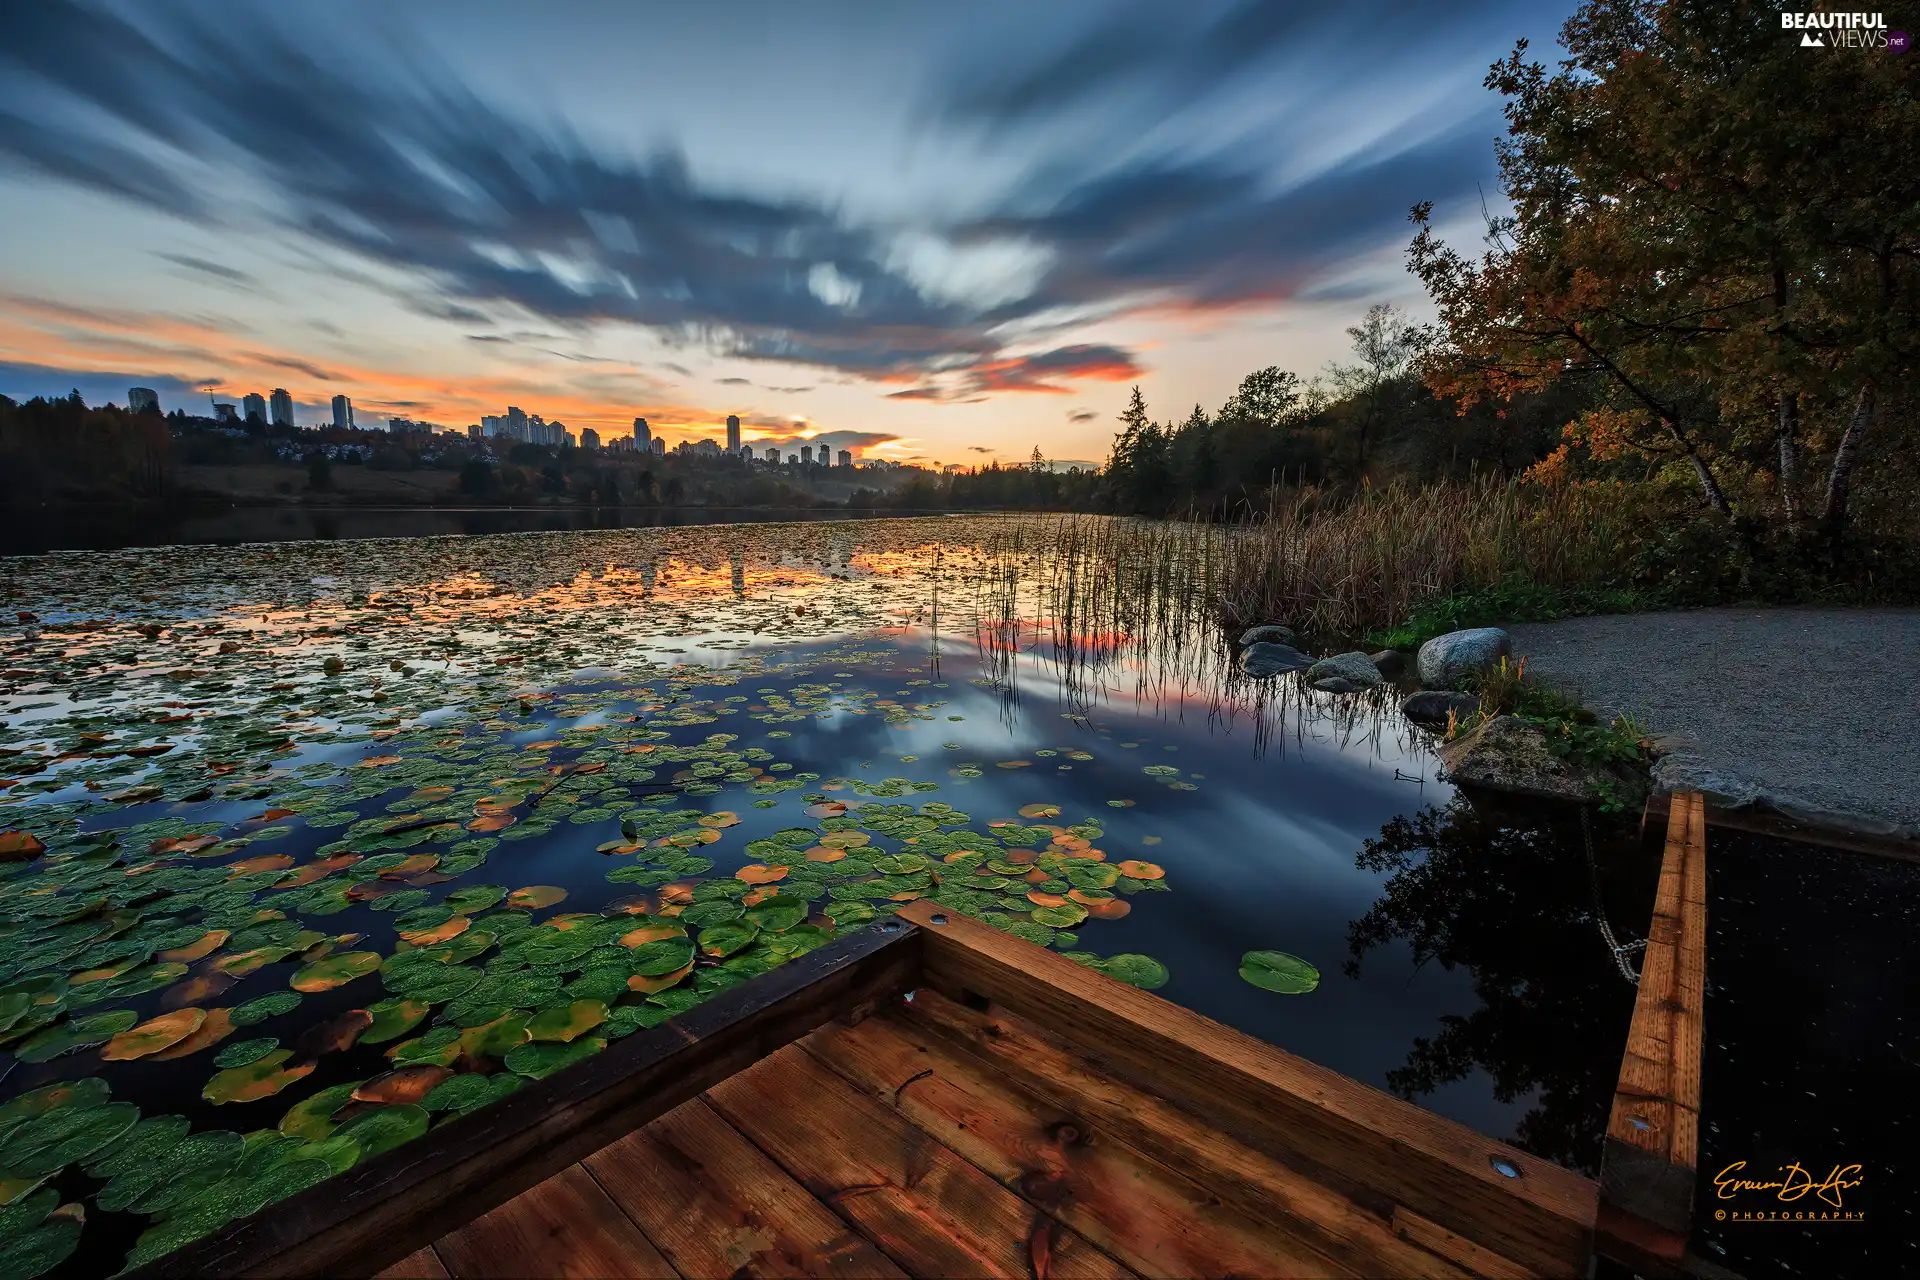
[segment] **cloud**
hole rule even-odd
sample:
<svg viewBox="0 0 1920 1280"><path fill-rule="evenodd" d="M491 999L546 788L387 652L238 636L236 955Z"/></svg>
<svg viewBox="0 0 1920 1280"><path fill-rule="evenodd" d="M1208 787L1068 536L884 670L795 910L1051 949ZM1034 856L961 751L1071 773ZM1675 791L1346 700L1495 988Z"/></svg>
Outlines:
<svg viewBox="0 0 1920 1280"><path fill-rule="evenodd" d="M752 385L749 379L742 377L727 377L718 380L720 385Z"/></svg>
<svg viewBox="0 0 1920 1280"><path fill-rule="evenodd" d="M260 352L247 351L240 353L244 358L265 366L299 372L318 381L327 382L341 381L340 376L301 358Z"/></svg>
<svg viewBox="0 0 1920 1280"><path fill-rule="evenodd" d="M157 257L222 282L243 285L253 289L259 287L259 283L255 277L245 271L192 255L158 252Z"/></svg>
<svg viewBox="0 0 1920 1280"><path fill-rule="evenodd" d="M995 452L995 450L982 446L969 446L967 451L977 452L985 454L989 454Z"/></svg>
<svg viewBox="0 0 1920 1280"><path fill-rule="evenodd" d="M426 54L410 54L404 76L365 51L330 50L317 37L294 41L258 17L181 6L141 7L139 21L74 0L0 6L0 159L214 230L275 219L316 261L368 267L357 277L422 315L472 327L496 312L524 314L574 334L601 324L640 325L661 339L736 358L804 364L895 387L895 398L957 400L1013 391L1063 393L1073 381L1137 376L1137 358L1116 346L1023 353L1050 317L1214 310L1287 298L1352 251L1403 235L1406 206L1467 191L1491 170L1491 117L1388 134L1389 141L1279 179L1274 159L1233 143L1155 155L1133 144L1171 111L1196 116L1247 71L1267 67L1275 51L1377 33L1381 15L1243 0L1207 20L1182 9L1084 23L1088 33L1024 59L1000 39L992 63L954 65L952 86L931 95L939 126L962 127L1061 118L1092 106L1130 145L1050 151L1036 130L1025 173L975 201L973 212L911 228L863 224L827 197L740 192L705 181L670 147L637 157L600 148L562 124L536 124L503 111ZM1309 64L1305 92L1334 74ZM232 192L273 192L272 203L250 203Z"/></svg>
<svg viewBox="0 0 1920 1280"><path fill-rule="evenodd" d="M1068 414L1069 422L1080 423L1096 420L1099 416L1098 412L1083 408L1074 410Z"/></svg>
<svg viewBox="0 0 1920 1280"><path fill-rule="evenodd" d="M163 375L69 369L25 362L0 361L0 393L20 402L37 396L53 398L77 389L89 405L116 404L126 406L129 387L145 386L158 392L163 410L185 409L189 414L210 415L210 401L201 389L207 381L194 381Z"/></svg>
<svg viewBox="0 0 1920 1280"><path fill-rule="evenodd" d="M470 335L466 336L468 341L483 343L510 344L512 340L504 336L492 335Z"/></svg>

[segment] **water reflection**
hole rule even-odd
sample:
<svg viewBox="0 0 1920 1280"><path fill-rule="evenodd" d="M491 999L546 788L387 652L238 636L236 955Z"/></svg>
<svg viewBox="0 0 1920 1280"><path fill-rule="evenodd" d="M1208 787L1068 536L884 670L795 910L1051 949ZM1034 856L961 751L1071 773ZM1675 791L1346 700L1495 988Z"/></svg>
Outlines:
<svg viewBox="0 0 1920 1280"><path fill-rule="evenodd" d="M1590 865L1578 820L1561 815L1505 816L1483 812L1458 795L1451 802L1390 819L1355 858L1359 867L1388 877L1379 900L1349 927L1347 974L1358 978L1368 958L1396 941L1410 949L1415 965L1470 972L1478 1006L1465 1014L1443 1014L1436 1033L1415 1038L1404 1065L1386 1072L1386 1085L1402 1097L1419 1100L1483 1072L1497 1100L1527 1107L1514 1126L1515 1142L1531 1153L1594 1174L1619 1067L1613 1031L1630 1021L1636 989L1618 970L1598 925L1602 915L1637 924L1649 917L1658 862L1643 854L1630 828L1596 831L1596 858Z"/></svg>

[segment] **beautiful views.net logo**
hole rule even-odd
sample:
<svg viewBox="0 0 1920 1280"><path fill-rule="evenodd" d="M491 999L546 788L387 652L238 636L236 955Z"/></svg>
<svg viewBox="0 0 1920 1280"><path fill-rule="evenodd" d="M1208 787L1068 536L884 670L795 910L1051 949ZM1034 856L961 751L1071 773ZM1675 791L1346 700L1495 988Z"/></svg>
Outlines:
<svg viewBox="0 0 1920 1280"><path fill-rule="evenodd" d="M1897 53L1905 53L1911 44L1905 31L1889 31L1882 13L1840 12L1781 13L1782 29L1800 31L1800 47L1882 49Z"/></svg>

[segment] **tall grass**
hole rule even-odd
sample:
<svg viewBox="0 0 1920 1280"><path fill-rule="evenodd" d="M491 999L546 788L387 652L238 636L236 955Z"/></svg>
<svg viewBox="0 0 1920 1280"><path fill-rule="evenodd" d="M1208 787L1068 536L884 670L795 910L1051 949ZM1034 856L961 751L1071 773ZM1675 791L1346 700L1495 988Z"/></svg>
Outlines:
<svg viewBox="0 0 1920 1280"><path fill-rule="evenodd" d="M1366 491L1335 506L1309 490L1270 510L1262 520L1226 539L1215 590L1219 616L1232 626L1277 620L1314 636L1356 639L1397 626L1423 604L1448 593L1486 589L1521 579L1540 588L1596 587L1617 577L1629 550L1634 523L1643 518L1641 500L1628 487L1611 485L1541 485L1483 480L1462 484L1416 488L1399 484Z"/></svg>

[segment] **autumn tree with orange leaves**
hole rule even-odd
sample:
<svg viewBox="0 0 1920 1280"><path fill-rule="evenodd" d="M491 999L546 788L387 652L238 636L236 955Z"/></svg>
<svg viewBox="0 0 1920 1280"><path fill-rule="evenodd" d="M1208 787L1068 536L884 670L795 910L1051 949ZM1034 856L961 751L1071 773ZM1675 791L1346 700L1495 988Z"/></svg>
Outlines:
<svg viewBox="0 0 1920 1280"><path fill-rule="evenodd" d="M1489 219L1487 251L1473 259L1443 244L1431 227L1431 205L1416 206L1409 262L1438 306L1444 338L1423 369L1431 390L1469 404L1583 378L1600 388L1602 409L1568 425L1568 438L1594 459L1625 451L1685 467L1705 504L1728 519L1759 520L1762 510L1737 510L1728 476L1769 472L1775 516L1791 526L1814 518L1837 543L1863 461L1912 449L1911 388L1920 336L1920 192L1920 59L1873 49L1804 49L1781 25L1779 4L1673 0L1590 0L1562 29L1567 56L1554 71L1528 58L1524 40L1488 73L1487 86L1505 96L1509 133L1498 151L1511 213Z"/></svg>

